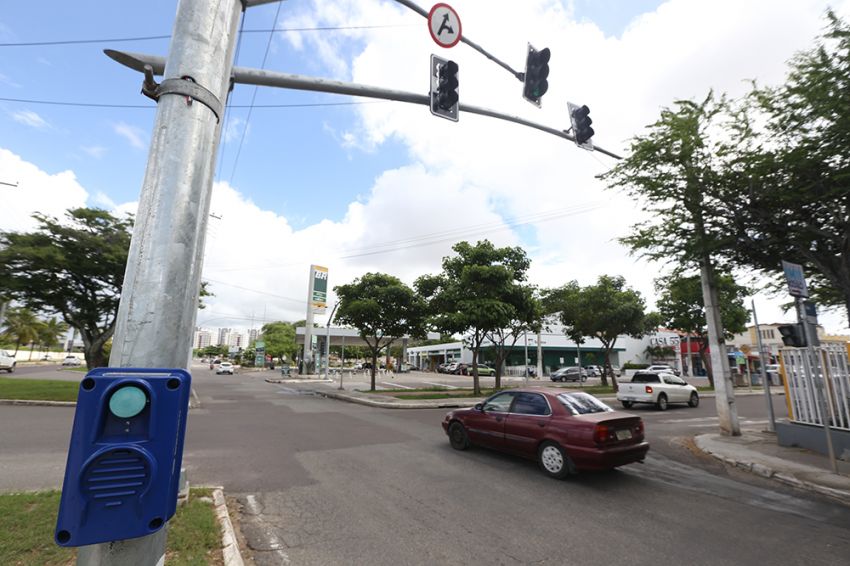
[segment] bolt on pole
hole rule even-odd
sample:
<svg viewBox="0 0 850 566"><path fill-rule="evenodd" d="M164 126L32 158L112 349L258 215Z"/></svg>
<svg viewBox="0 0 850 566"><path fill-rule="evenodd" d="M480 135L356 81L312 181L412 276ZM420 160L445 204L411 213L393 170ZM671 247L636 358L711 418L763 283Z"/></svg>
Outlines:
<svg viewBox="0 0 850 566"><path fill-rule="evenodd" d="M190 357L192 335L199 292L205 233L221 124L210 106L186 95L160 94L150 150L130 247L110 360L110 367L149 367L185 368ZM242 8L241 1L181 0L178 5L164 76L180 89L184 83L193 83L189 88L205 89L209 103L222 107L228 93L239 19ZM166 532L166 528L146 537L80 547L77 563L88 565L156 565L164 562Z"/></svg>

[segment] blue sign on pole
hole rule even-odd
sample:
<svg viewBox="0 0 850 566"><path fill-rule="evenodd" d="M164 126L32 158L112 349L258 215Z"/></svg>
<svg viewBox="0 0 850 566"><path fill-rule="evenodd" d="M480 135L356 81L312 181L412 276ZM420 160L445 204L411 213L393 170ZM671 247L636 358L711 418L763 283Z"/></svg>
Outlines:
<svg viewBox="0 0 850 566"><path fill-rule="evenodd" d="M61 546L79 546L140 537L160 530L175 513L190 391L191 375L183 369L99 368L89 372L80 384L54 540Z"/></svg>
<svg viewBox="0 0 850 566"><path fill-rule="evenodd" d="M807 297L809 296L803 270L801 265L788 262L782 260L782 267L784 272L790 295L797 297Z"/></svg>

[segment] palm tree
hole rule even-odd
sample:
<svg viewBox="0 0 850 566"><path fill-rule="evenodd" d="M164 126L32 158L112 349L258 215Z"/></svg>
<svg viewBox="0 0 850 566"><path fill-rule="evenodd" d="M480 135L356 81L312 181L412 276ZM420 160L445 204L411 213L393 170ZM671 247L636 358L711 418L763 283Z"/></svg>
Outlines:
<svg viewBox="0 0 850 566"><path fill-rule="evenodd" d="M15 355L17 353L21 344L27 344L36 341L39 337L39 330L42 323L31 310L21 307L7 309L5 324L3 334L16 341Z"/></svg>
<svg viewBox="0 0 850 566"><path fill-rule="evenodd" d="M60 336L64 335L68 330L68 324L63 321L59 320L55 317L51 317L50 319L42 322L39 335L39 341L44 351L48 351L53 346L60 342Z"/></svg>

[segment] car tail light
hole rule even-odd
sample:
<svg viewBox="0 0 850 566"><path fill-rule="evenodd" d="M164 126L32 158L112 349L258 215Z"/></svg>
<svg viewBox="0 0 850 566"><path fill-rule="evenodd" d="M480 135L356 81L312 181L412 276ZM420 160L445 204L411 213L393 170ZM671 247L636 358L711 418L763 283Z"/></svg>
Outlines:
<svg viewBox="0 0 850 566"><path fill-rule="evenodd" d="M595 442L599 444L605 443L612 436L613 432L607 425L603 424L596 424L593 437Z"/></svg>
<svg viewBox="0 0 850 566"><path fill-rule="evenodd" d="M645 392L649 394L651 394L653 393L653 389L652 387L647 385L645 388Z"/></svg>
<svg viewBox="0 0 850 566"><path fill-rule="evenodd" d="M635 435L637 436L641 436L643 435L645 430L644 428L644 424L642 420L639 420L635 427Z"/></svg>

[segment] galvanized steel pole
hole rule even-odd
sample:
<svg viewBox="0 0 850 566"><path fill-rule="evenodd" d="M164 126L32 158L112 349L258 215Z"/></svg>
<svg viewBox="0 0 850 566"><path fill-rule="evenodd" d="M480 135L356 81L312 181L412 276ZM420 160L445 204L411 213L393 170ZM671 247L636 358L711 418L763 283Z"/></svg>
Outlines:
<svg viewBox="0 0 850 566"><path fill-rule="evenodd" d="M762 379L765 397L767 405L769 418L769 426L768 430L775 433L775 417L772 402L769 379L766 369L766 361L764 349L760 332L760 328L755 307L754 300L751 301L753 317L759 352Z"/></svg>
<svg viewBox="0 0 850 566"><path fill-rule="evenodd" d="M178 5L164 77L172 80L173 94L160 94L149 154L127 264L110 360L110 367L146 367L187 368L199 293L205 234L221 125L215 110L223 105L230 87L230 78L239 19L242 8L241 1L181 0ZM166 527L147 537L80 547L77 563L88 565L155 565L164 563ZM194 89L205 101L179 92Z"/></svg>

